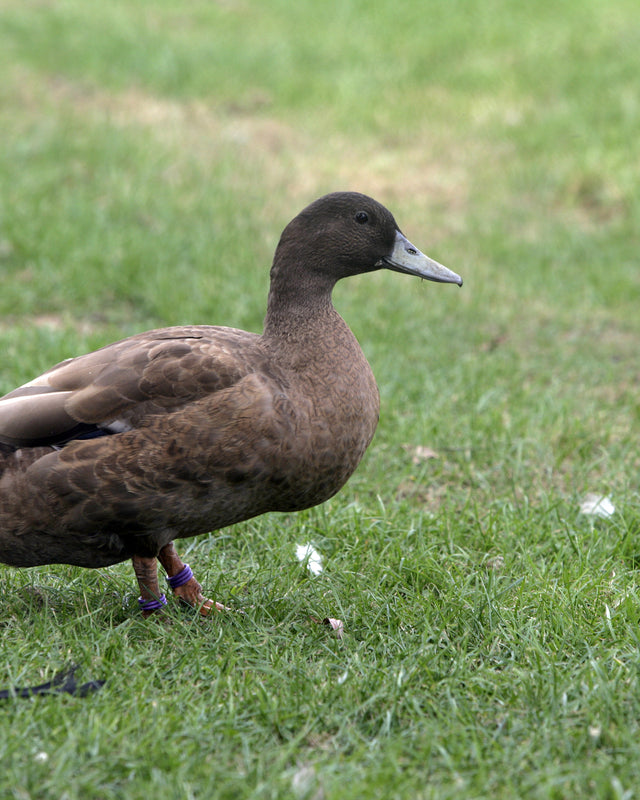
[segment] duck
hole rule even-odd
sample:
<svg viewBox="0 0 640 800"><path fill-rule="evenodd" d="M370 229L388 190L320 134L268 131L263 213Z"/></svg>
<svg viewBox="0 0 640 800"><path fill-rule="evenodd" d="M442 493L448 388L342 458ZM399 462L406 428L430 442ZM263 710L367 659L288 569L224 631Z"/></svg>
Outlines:
<svg viewBox="0 0 640 800"><path fill-rule="evenodd" d="M346 484L373 438L379 415L379 393L373 373L353 333L333 306L332 293L338 279L385 269L436 282L463 285L459 275L425 255L404 236L388 208L359 192L333 192L310 203L285 227L274 254L262 334L222 326L194 325L162 328L134 335L87 354L65 360L0 399L0 562L16 568L58 563L98 569L131 559L139 590L139 605L144 618L162 611L167 603L158 574L159 561L173 595L205 616L226 606L205 596L191 568L179 557L174 541L215 531L269 512L295 512L325 502Z"/></svg>

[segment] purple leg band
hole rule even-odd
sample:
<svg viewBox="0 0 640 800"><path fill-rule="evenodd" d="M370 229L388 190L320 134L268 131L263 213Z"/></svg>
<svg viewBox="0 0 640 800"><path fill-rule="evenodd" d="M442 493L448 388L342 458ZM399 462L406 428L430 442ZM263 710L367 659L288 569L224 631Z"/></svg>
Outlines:
<svg viewBox="0 0 640 800"><path fill-rule="evenodd" d="M187 583L193 576L192 570L188 564L185 564L183 568L175 575L166 579L173 590Z"/></svg>
<svg viewBox="0 0 640 800"><path fill-rule="evenodd" d="M166 598L163 593L158 599L144 600L141 596L138 600L140 607L142 611L154 611L160 609L167 604Z"/></svg>

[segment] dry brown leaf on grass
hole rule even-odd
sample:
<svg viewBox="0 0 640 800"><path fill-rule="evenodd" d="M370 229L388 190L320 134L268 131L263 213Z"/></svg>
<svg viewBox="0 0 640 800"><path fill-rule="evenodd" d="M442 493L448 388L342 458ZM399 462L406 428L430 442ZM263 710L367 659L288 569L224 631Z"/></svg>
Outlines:
<svg viewBox="0 0 640 800"><path fill-rule="evenodd" d="M317 624L322 624L330 627L335 634L336 638L341 639L343 638L344 630L344 625L342 621L335 618L331 618L327 617L321 620L315 617L311 616L311 621Z"/></svg>
<svg viewBox="0 0 640 800"><path fill-rule="evenodd" d="M433 510L440 507L447 492L447 485L434 485L417 480L414 476L410 476L399 484L396 490L396 498L399 500L409 499L419 503Z"/></svg>
<svg viewBox="0 0 640 800"><path fill-rule="evenodd" d="M330 627L334 631L337 638L343 638L344 630L344 626L342 621L338 619L332 618L325 618L322 623Z"/></svg>
<svg viewBox="0 0 640 800"><path fill-rule="evenodd" d="M439 458L439 454L429 446L419 445L404 444L403 449L412 455L412 464L417 465L427 460Z"/></svg>
<svg viewBox="0 0 640 800"><path fill-rule="evenodd" d="M486 569L493 571L497 571L501 570L504 566L504 557L501 555L490 556L486 561L485 564Z"/></svg>

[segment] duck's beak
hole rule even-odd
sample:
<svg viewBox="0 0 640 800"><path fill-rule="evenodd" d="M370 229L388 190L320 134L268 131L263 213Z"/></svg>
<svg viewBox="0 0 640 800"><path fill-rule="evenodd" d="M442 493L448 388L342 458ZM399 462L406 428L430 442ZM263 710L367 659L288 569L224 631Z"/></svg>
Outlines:
<svg viewBox="0 0 640 800"><path fill-rule="evenodd" d="M461 277L444 266L428 257L419 250L401 233L397 230L394 246L390 254L379 261L377 266L412 275L436 282L455 283L462 287L463 282Z"/></svg>

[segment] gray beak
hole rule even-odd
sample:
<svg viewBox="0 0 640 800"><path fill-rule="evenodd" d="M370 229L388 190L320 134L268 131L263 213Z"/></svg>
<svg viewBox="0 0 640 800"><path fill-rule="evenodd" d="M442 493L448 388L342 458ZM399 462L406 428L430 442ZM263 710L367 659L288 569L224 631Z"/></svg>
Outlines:
<svg viewBox="0 0 640 800"><path fill-rule="evenodd" d="M394 246L392 252L380 260L377 265L386 268L436 282L463 284L462 278L454 272L425 255L412 244L404 235L397 231Z"/></svg>

